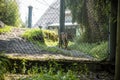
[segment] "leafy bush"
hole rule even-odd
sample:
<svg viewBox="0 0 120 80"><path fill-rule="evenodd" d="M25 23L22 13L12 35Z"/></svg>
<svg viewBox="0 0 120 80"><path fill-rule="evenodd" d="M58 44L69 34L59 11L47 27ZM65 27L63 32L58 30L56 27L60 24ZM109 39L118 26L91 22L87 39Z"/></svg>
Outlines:
<svg viewBox="0 0 120 80"><path fill-rule="evenodd" d="M30 64L25 62L27 62L27 61L23 59L22 61L22 65L25 65L21 67L23 69L21 69L18 67L20 70L26 72L22 74L28 74L28 76L23 77L19 77L19 80L79 80L78 75L82 75L90 73L89 72L89 70L86 64L80 65L78 64L80 63L65 64L57 62L56 61L51 59L52 60L49 60L47 64L45 62L45 64L37 62L33 63L34 64L30 63ZM17 66L22 66L19 64L19 62Z"/></svg>
<svg viewBox="0 0 120 80"><path fill-rule="evenodd" d="M16 0L5 0L7 1L3 0L0 0L0 20L4 22L5 24L15 26L19 26L20 24L20 20L19 9L19 5L18 5Z"/></svg>
<svg viewBox="0 0 120 80"><path fill-rule="evenodd" d="M47 39L45 39L45 44L50 47L57 46L58 45L58 41L54 41Z"/></svg>
<svg viewBox="0 0 120 80"><path fill-rule="evenodd" d="M56 34L54 31L49 31L49 30L42 30L37 28L36 29L28 29L22 36L25 39L29 41L40 41L40 42L45 43L46 42L46 44L51 45L54 44L54 42L58 41L58 34ZM55 44L57 44L55 43ZM50 43L51 43L51 44Z"/></svg>
<svg viewBox="0 0 120 80"><path fill-rule="evenodd" d="M49 76L51 79L52 80L79 80L76 75L76 74L69 70L67 73L66 73L59 71L58 70L57 74L52 76L53 75L49 75L47 76L48 75L43 75L43 79L47 80L49 80ZM45 78L46 78L47 79L45 79Z"/></svg>
<svg viewBox="0 0 120 80"><path fill-rule="evenodd" d="M4 77L5 74L8 70L8 65L10 65L9 61L2 55L0 53L0 80L4 80L5 75Z"/></svg>
<svg viewBox="0 0 120 80"><path fill-rule="evenodd" d="M40 29L29 29L22 35L22 39L23 38L29 41L38 41L42 43L44 43L44 39L42 30Z"/></svg>
<svg viewBox="0 0 120 80"><path fill-rule="evenodd" d="M12 27L13 26L8 26L6 24L4 28L0 28L0 34L3 34L11 31Z"/></svg>
<svg viewBox="0 0 120 80"><path fill-rule="evenodd" d="M61 70L56 73L53 73L55 72L51 69L47 72L48 71L43 71L40 73L28 78L22 79L20 80L80 80L78 79L76 74L70 70L69 69L67 73L66 73L62 71Z"/></svg>
<svg viewBox="0 0 120 80"><path fill-rule="evenodd" d="M58 41L58 34L53 31L47 30L43 30L44 36L44 38L49 40L49 39L53 41Z"/></svg>

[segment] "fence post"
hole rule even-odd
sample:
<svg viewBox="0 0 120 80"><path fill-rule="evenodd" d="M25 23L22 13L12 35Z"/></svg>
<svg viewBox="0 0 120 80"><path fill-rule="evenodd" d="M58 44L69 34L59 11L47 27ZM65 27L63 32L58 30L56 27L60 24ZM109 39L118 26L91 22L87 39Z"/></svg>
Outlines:
<svg viewBox="0 0 120 80"><path fill-rule="evenodd" d="M117 23L117 40L116 53L116 58L115 71L115 80L119 80L120 78L120 0L118 0L118 10Z"/></svg>
<svg viewBox="0 0 120 80"><path fill-rule="evenodd" d="M110 59L109 60L113 62L115 62L116 46L116 38L117 24L117 20L116 22L117 16L117 3L118 5L117 0L112 0L111 3L111 19L110 32L110 47L109 45L110 49Z"/></svg>
<svg viewBox="0 0 120 80"><path fill-rule="evenodd" d="M64 25L65 21L65 0L60 0L60 21L59 19L60 22L59 29L58 33L59 31L59 47L61 43L61 34L60 36L61 32L64 32L65 28L65 23Z"/></svg>
<svg viewBox="0 0 120 80"><path fill-rule="evenodd" d="M31 28L32 26L32 9L33 7L32 6L28 6L28 28Z"/></svg>

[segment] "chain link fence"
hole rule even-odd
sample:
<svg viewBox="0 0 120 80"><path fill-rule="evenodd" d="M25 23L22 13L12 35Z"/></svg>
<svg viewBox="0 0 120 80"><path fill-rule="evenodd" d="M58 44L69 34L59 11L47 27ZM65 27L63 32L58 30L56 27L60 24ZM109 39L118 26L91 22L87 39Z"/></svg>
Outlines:
<svg viewBox="0 0 120 80"><path fill-rule="evenodd" d="M65 31L67 34L67 40L68 44L67 45L63 45L63 49L58 47L59 43L59 37L58 33L59 29L60 22L59 24L60 18L60 0L55 0L48 8L41 17L39 16L38 15L39 19L36 23L31 29L27 28L13 27L10 29L10 32L6 32L0 33L0 53L4 52L8 53L12 53L33 54L41 54L45 53L56 54L62 54L77 57L84 57L92 59L94 58L97 59L103 59L107 57L108 55L108 40L109 34L108 36L109 19L109 15L107 15L107 12L105 13L109 7L109 3L107 6L103 6L106 5L101 3L103 2L97 1L99 2L94 2L97 0L81 0L82 2L82 7L80 6L75 6L82 10L81 11L76 10L76 8L75 7L74 11L70 7L66 5L65 16ZM75 11L76 12L78 11L79 14L75 14L74 12ZM74 16L76 15L76 20L74 20ZM66 50L65 48L64 50L64 46L67 46ZM2 21L2 19L0 16L0 20ZM4 28L0 28L1 31ZM1 17L1 13L0 15Z"/></svg>
<svg viewBox="0 0 120 80"><path fill-rule="evenodd" d="M103 59L107 57L108 57L109 53L108 47L109 47L108 43L109 39L109 33L108 35L109 30L109 26L110 22L109 21L109 17L110 3L106 0L106 4L103 4L102 1L95 2L97 1L93 0L86 0L81 2L82 7L80 8L79 7L81 6L75 6L79 8L80 9L75 8L77 10L81 9L80 12L75 11L68 6L69 10L70 8L71 10L69 13L69 17L66 9L65 17L66 22L69 19L70 21L64 23L67 24L72 24L70 25L65 25L66 30L68 34L69 45L68 43L70 49L79 51L78 54L82 52L84 54L86 54L98 59ZM70 18L72 18L73 15L73 20ZM74 19L75 19L77 20L74 21ZM70 5L69 2L68 5ZM73 14L76 13L78 14ZM74 23L71 22L73 21ZM74 51L73 53L75 53ZM80 2L79 3L80 5ZM76 18L77 17L79 18Z"/></svg>

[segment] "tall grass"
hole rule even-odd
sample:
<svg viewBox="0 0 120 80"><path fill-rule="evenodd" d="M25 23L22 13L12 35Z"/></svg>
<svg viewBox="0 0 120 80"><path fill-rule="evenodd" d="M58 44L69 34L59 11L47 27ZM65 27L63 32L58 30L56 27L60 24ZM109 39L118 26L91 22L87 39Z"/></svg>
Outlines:
<svg viewBox="0 0 120 80"><path fill-rule="evenodd" d="M54 41L52 42L58 41L58 34L54 31L47 30L43 30L44 38L46 39Z"/></svg>

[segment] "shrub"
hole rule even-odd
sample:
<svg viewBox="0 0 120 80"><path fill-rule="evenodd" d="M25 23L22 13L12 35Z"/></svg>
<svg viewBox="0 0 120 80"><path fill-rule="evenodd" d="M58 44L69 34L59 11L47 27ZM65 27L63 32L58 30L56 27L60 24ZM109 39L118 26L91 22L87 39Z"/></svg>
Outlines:
<svg viewBox="0 0 120 80"><path fill-rule="evenodd" d="M3 34L11 31L12 27L13 26L8 26L6 24L4 28L0 28L0 34Z"/></svg>
<svg viewBox="0 0 120 80"><path fill-rule="evenodd" d="M56 74L51 70L47 71L49 72L42 72L33 76L28 78L22 79L20 80L80 80L78 79L76 74L70 70L66 73L62 71L58 71Z"/></svg>
<svg viewBox="0 0 120 80"><path fill-rule="evenodd" d="M8 67L10 64L9 60L5 58L1 53L0 56L0 80L4 80L4 77L6 76L4 76L7 71L8 71Z"/></svg>
<svg viewBox="0 0 120 80"><path fill-rule="evenodd" d="M22 35L22 39L23 38L29 41L38 41L42 43L44 43L44 39L42 30L40 29L29 29Z"/></svg>
<svg viewBox="0 0 120 80"><path fill-rule="evenodd" d="M53 31L47 30L43 30L44 36L45 39L49 39L53 41L58 41L58 34Z"/></svg>

